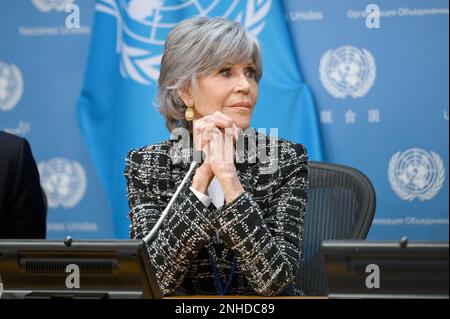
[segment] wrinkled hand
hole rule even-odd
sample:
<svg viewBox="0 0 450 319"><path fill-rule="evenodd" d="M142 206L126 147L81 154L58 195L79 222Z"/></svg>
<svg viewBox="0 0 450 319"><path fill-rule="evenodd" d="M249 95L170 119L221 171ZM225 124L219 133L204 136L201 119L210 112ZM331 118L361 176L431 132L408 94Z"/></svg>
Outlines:
<svg viewBox="0 0 450 319"><path fill-rule="evenodd" d="M198 168L194 177L192 186L200 192L205 193L213 177L216 176L221 184L227 199L227 189L230 196L235 195L235 190L243 188L236 185L238 181L236 169L234 162L235 144L237 139L238 129L231 119L227 116L219 112L215 112L213 115L205 116L194 123L193 133L195 150L202 150L206 156L204 163Z"/></svg>

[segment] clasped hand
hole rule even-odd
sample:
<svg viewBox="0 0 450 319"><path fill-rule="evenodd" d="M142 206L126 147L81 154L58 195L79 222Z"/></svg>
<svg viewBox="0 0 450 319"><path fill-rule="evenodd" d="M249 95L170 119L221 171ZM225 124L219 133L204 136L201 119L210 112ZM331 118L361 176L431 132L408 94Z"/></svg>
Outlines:
<svg viewBox="0 0 450 319"><path fill-rule="evenodd" d="M203 164L197 169L193 179L192 187L197 190L205 194L208 187L215 175L222 187L227 203L243 192L237 173L234 161L235 145L239 128L233 122L231 118L220 112L215 112L214 114L205 116L194 122L193 128L194 150L202 150L206 157Z"/></svg>

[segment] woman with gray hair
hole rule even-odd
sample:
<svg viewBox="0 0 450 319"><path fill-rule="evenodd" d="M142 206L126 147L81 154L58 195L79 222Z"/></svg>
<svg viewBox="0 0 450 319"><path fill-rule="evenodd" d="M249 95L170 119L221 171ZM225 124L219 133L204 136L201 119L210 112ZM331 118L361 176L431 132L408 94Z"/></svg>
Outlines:
<svg viewBox="0 0 450 319"><path fill-rule="evenodd" d="M193 150L203 150L206 160L187 181L168 213L154 240L146 245L163 295L209 294L256 295L292 294L302 248L303 229L308 185L307 153L303 146L279 138L269 137L250 129L250 123L258 96L258 85L262 75L261 53L257 38L236 22L222 18L196 18L183 21L170 32L165 45L159 80L159 107L170 131L184 129L188 137L188 144L172 139L131 151L128 155L125 172L130 210L131 238L143 238L150 232L188 170L190 164L180 160L192 155ZM277 156L264 161L260 155L273 151ZM249 147L254 143L257 147L258 153Z"/></svg>

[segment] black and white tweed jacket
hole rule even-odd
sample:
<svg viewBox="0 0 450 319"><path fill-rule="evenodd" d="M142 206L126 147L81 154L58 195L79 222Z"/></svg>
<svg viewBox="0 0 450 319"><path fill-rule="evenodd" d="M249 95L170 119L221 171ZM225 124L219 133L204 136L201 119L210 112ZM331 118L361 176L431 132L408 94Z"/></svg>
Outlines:
<svg viewBox="0 0 450 319"><path fill-rule="evenodd" d="M237 259L237 266L228 295L274 295L282 293L287 286L292 287L301 257L305 208L307 204L308 178L307 153L304 146L276 138L278 154L278 169L268 174L261 173L267 164L258 160L254 163L236 163L237 172L245 192L232 201L217 209L212 204L206 208L189 188L192 183L192 176L173 205L155 240L148 247L153 267L161 289L164 295L201 294L218 294L214 274L212 270L210 256L214 256L222 282L227 282L233 258ZM125 172L130 210L129 215L131 221L130 238L143 238L153 227L189 168L189 164L174 159L176 141L167 140L160 143L151 145L129 152Z"/></svg>

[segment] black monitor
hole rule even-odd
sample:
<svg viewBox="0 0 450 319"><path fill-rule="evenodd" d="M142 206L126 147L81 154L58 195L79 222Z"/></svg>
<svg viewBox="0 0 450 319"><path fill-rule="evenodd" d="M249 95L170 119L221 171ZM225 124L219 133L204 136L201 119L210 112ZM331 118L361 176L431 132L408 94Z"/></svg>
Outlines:
<svg viewBox="0 0 450 319"><path fill-rule="evenodd" d="M139 240L78 241L68 238L64 241L42 240L0 240L0 280L3 286L2 298L141 298L160 299L162 295L157 283L144 242Z"/></svg>
<svg viewBox="0 0 450 319"><path fill-rule="evenodd" d="M332 240L323 242L321 251L324 260L330 298L449 298L449 242L393 242L371 241Z"/></svg>

